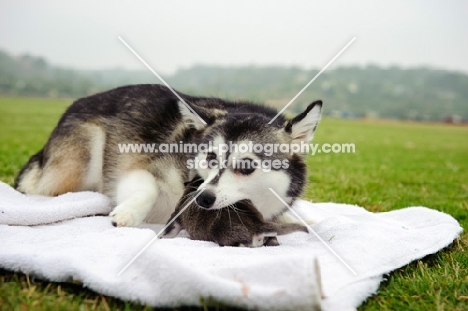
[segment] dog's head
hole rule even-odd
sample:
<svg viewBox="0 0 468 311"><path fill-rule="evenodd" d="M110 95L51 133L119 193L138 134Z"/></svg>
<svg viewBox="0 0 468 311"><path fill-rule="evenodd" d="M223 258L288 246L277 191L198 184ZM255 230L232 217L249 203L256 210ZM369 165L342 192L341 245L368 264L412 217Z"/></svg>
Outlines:
<svg viewBox="0 0 468 311"><path fill-rule="evenodd" d="M206 188L196 201L198 205L207 209L219 209L233 204L238 201L246 199L252 201L265 218L269 219L281 213L287 207L269 190L271 189L277 194L288 204L300 195L304 187L307 172L304 160L304 153L312 138L320 119L322 104L321 100L311 103L301 114L288 121L280 115L272 124L268 124L275 115L271 109L263 107L251 112L251 106L246 105L230 110L217 110L218 117L209 116L205 114L207 108L199 109L202 119L205 115L209 121L205 124L181 103L180 107L183 117L191 122L198 129L203 129L203 134L198 144L198 152L188 165L190 169L194 169L205 181L200 187Z"/></svg>

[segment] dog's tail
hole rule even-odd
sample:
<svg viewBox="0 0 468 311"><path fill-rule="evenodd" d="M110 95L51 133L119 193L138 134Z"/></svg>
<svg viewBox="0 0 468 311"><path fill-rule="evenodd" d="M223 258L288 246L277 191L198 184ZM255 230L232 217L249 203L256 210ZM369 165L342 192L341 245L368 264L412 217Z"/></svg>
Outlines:
<svg viewBox="0 0 468 311"><path fill-rule="evenodd" d="M15 180L14 187L17 190L24 193L33 194L37 191L37 185L39 181L42 174L42 170L44 157L43 150L41 150L30 158L28 162L24 166L19 173Z"/></svg>

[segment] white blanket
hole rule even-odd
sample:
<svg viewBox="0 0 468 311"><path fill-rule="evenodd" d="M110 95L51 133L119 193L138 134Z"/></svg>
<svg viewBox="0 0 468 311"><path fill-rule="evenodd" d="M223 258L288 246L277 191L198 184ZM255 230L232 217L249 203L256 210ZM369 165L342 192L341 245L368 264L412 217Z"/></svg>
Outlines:
<svg viewBox="0 0 468 311"><path fill-rule="evenodd" d="M371 213L358 206L330 203L313 203L299 200L293 207L303 218L320 220L312 228L357 274L355 275L312 234L296 233L278 237L282 245L277 247L245 248L220 247L214 243L190 240L184 237L154 241L120 276L116 275L156 234L164 226L146 224L138 228L114 228L106 216L83 217L87 215L107 214L110 210L110 203L103 195L89 192L71 193L54 198L28 197L17 192L7 185L0 182L0 267L11 270L27 273L53 281L78 281L88 288L103 294L149 304L156 307L169 306L200 305L201 301L214 301L233 306L266 310L310 310L321 307L325 310L354 310L369 296L376 293L384 275L417 259L436 252L451 243L463 231L457 221L449 215L423 207L412 207L385 213ZM314 259L319 261L324 298L320 299L316 272L314 266Z"/></svg>

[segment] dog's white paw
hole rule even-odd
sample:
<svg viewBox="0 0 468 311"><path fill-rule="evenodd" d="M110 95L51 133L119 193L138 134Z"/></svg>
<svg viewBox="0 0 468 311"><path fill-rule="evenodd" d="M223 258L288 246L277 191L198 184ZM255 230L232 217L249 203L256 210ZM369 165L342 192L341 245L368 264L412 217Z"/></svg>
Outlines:
<svg viewBox="0 0 468 311"><path fill-rule="evenodd" d="M252 238L252 243L248 246L254 248L258 247L267 246L275 246L279 245L279 244L276 238L277 234L276 232L264 232L266 233L254 234Z"/></svg>
<svg viewBox="0 0 468 311"><path fill-rule="evenodd" d="M119 209L118 207L108 215L111 217L111 222L113 226L120 227L133 227L137 226L141 224L144 218L144 216L142 217L133 211L126 209Z"/></svg>
<svg viewBox="0 0 468 311"><path fill-rule="evenodd" d="M262 234L257 234L253 236L252 241L251 247L262 247L264 244L265 238L265 234L261 233Z"/></svg>

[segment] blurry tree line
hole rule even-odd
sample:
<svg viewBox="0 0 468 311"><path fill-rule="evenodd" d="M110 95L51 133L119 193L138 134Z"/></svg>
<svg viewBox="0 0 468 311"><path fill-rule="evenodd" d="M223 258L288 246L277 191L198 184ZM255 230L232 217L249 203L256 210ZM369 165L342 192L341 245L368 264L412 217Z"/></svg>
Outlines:
<svg viewBox="0 0 468 311"><path fill-rule="evenodd" d="M324 114L340 117L376 117L421 120L442 120L451 115L468 120L468 75L462 73L424 68L403 69L396 67L384 68L371 65L365 67L351 66L326 71L287 109L294 113L300 112L311 101L322 98L326 104ZM281 108L293 97L317 74L319 70L308 70L296 67L257 67L253 66L233 67L204 66L198 65L187 69L182 69L169 76L164 76L165 80L174 88L187 94L206 96L214 96L236 100L245 99ZM148 70L134 71L119 69L88 71L68 69L50 65L44 58L27 55L14 57L0 50L0 96L29 96L79 98L122 85L145 83L160 83Z"/></svg>

